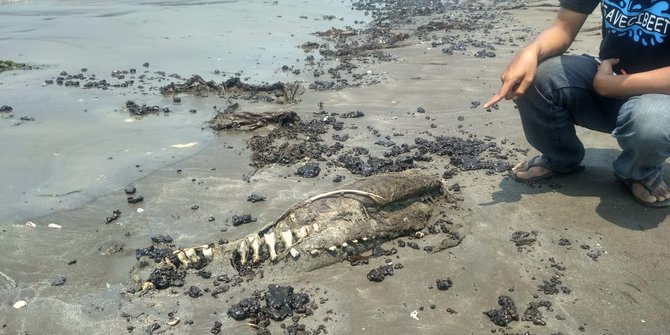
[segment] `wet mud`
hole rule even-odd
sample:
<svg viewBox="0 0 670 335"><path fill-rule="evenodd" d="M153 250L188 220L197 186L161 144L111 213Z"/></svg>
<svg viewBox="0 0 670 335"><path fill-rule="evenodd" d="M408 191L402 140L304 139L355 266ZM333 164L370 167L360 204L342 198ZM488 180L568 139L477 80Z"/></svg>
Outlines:
<svg viewBox="0 0 670 335"><path fill-rule="evenodd" d="M313 78L303 82L252 85L235 76L219 82L205 79L206 75L183 76L147 69L114 70L106 80L84 69L74 74L64 72L44 82L45 86L55 85L74 88L107 90L132 88L140 92L158 92L179 105L183 96L217 96L226 104L207 124L224 139L230 131L249 132L244 154L249 154L253 168L270 168L274 163L293 170L286 178L326 178L335 182L342 182L346 176L331 173L338 168L346 169L351 174L365 177L419 168L439 170L443 179L451 179L466 171L483 170L488 176L507 172L511 166L509 160L519 149L488 136L478 137L463 131L453 134L422 132L406 143L398 139L401 135L381 131L367 125L365 108L340 114L325 112L328 106L320 105L316 113L308 113L298 105L305 90L321 91L380 84L385 76L367 71L367 63L397 61L391 50L420 41L441 49L445 56L468 53L477 58L495 58L498 45L509 42L498 36L485 40L468 37L467 32L493 29L499 18L474 4L446 4L439 1L401 1L364 1L353 1L354 8L369 12L372 20L366 28L335 28L313 34L318 40L301 44L307 56L302 67L287 67L284 71L312 74ZM226 273L204 261L191 262L189 267L155 267L166 258L176 265L181 261L174 253L178 249L168 231L151 237L151 245L133 250L139 267L150 272L142 287L128 289L127 300L139 305L152 299L199 300L219 299L218 305L229 306L210 316L205 326L211 334L224 333L230 321L248 325L257 333L309 334L334 333L325 323L329 316L321 315L318 321L313 315L319 307L331 308L327 292L320 298L301 290L297 293L290 280L286 286L271 284L265 289L256 289L266 274L258 267L235 265L236 273ZM352 265L363 269L355 275L368 279L370 285L385 285L401 276L403 256L410 252L428 255L459 246L465 237L463 227L447 220L439 219L413 235L392 241L398 248L385 249L371 243L368 252L351 256L346 259ZM502 295L497 300L499 307L483 312L495 326L514 327L514 321L523 321L536 326L547 326L548 319L542 312L553 312L551 300L531 301L521 317L513 300L521 297ZM120 314L128 323L128 333L170 333L174 330L188 332L195 322L188 317L171 312L161 321L147 314ZM532 287L547 298L572 293L565 281L565 265L550 258L547 265L553 273ZM127 100L121 110L137 117L174 112L169 108ZM511 240L517 248L538 246L539 232L518 230L511 234ZM227 216L225 229L257 222L256 213ZM446 294L462 290L448 276L435 280L435 287ZM254 113L245 111L247 103L277 105L289 110ZM446 208L456 209L460 184L451 182ZM123 189L129 205L145 201L132 184ZM106 224L117 223L122 217L121 210L114 209L111 215L101 214ZM245 199L257 206L265 206L266 196L254 193ZM601 249L581 248L595 262L603 253ZM65 276L51 279L51 286L70 285ZM429 120L432 111L417 106L416 113ZM2 105L0 113L12 113L12 106ZM570 240L562 238L556 244L570 247ZM193 211L203 211L206 206L190 205ZM360 132L370 136L365 140L355 139ZM269 259L269 251L263 248L261 258ZM229 241L223 238L212 244L225 245ZM458 314L453 308L446 308L446 314ZM208 223L217 223L214 216L209 216ZM472 101L473 109L480 104ZM376 263L384 257L384 264Z"/></svg>

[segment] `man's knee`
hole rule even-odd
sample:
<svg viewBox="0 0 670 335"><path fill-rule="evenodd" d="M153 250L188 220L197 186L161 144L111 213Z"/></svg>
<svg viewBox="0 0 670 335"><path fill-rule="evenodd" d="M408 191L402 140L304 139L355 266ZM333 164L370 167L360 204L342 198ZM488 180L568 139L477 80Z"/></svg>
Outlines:
<svg viewBox="0 0 670 335"><path fill-rule="evenodd" d="M539 64L534 82L534 85L539 88L540 92L542 87L545 87L549 89L557 89L559 85L557 83L565 80L563 77L565 73L561 56L557 56L545 60Z"/></svg>
<svg viewBox="0 0 670 335"><path fill-rule="evenodd" d="M617 127L624 129L629 134L650 145L666 145L670 144L670 95L658 94L647 94L630 98L621 108L617 122Z"/></svg>

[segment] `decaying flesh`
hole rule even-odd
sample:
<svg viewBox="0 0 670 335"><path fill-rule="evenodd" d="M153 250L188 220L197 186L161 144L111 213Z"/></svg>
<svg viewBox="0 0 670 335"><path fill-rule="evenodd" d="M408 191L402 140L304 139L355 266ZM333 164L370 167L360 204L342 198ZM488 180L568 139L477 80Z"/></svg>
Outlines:
<svg viewBox="0 0 670 335"><path fill-rule="evenodd" d="M402 172L381 174L365 178L345 186L341 189L314 196L291 207L273 222L247 236L223 245L206 245L176 250L172 257L167 257L161 262L161 266L180 267L200 267L211 261L232 263L236 269L266 263L276 266L290 267L290 271L309 271L341 261L348 256L359 254L370 249L381 242L400 236L412 234L426 227L431 216L431 206L425 201L442 192L441 178L420 170L410 170Z"/></svg>

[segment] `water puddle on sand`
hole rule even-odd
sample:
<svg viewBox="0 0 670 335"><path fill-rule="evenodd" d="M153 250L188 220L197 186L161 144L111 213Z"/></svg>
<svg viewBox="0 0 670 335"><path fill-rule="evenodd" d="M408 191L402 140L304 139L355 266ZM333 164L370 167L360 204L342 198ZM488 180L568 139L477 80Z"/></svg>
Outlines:
<svg viewBox="0 0 670 335"><path fill-rule="evenodd" d="M177 74L185 78L198 73L208 80L222 81L236 73L252 83L301 80L302 76L281 70L282 65L299 66L306 55L297 46L314 38L309 33L366 20L362 13L352 11L341 1L152 1L0 1L0 58L39 66L36 70L0 72L0 104L13 107L12 113L0 113L0 138L2 142L0 166L0 225L79 207L98 197L196 153L216 139L205 124L215 113L213 106L226 107L225 99L184 97L179 104L158 94L157 88L175 79L168 74ZM44 84L45 80L54 79L63 71L118 83L134 79L134 85L106 89L87 89ZM169 108L172 112L132 119L123 109L126 100ZM151 83L152 87L138 88L139 75L156 76L156 71L164 71L167 75ZM137 69L136 74L125 74L124 79L109 76L115 70L126 70ZM324 19L323 15L335 15L335 20Z"/></svg>

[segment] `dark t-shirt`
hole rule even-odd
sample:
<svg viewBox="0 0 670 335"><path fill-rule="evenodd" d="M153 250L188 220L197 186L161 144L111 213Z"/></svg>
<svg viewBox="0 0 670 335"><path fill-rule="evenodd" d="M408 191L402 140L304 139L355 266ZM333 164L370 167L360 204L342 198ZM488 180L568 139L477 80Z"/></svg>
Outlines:
<svg viewBox="0 0 670 335"><path fill-rule="evenodd" d="M640 72L663 67L670 66L670 18L670 1L650 0L603 0L601 5L603 20L602 32L603 38L600 48L600 55L601 59L617 58L621 60L618 69L623 69L628 73ZM595 0L560 0L561 7L585 14L590 14L601 1Z"/></svg>

